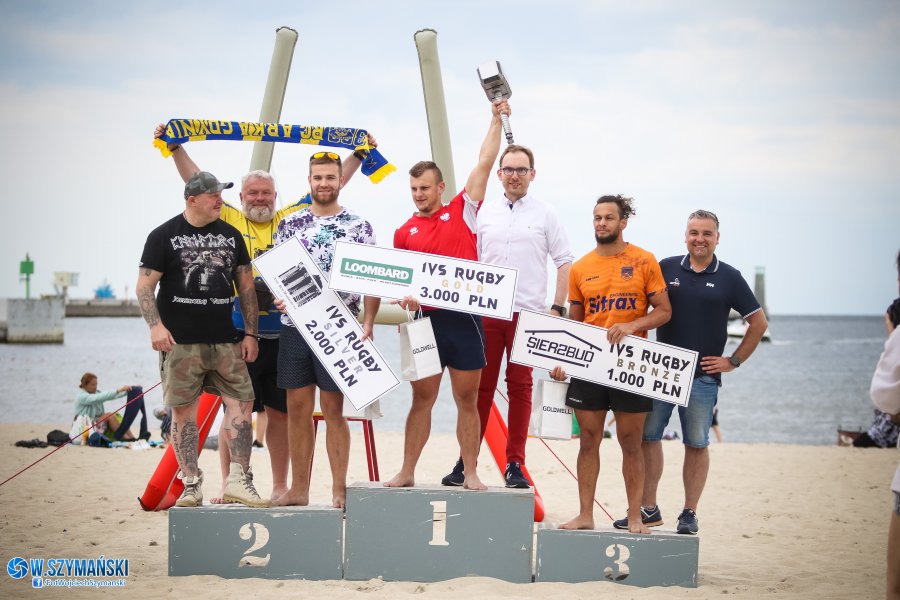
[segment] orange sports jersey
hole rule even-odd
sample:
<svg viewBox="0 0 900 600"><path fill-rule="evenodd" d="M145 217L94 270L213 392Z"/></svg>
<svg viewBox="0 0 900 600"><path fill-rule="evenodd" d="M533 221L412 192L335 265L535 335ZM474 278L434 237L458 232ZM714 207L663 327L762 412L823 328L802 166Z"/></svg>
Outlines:
<svg viewBox="0 0 900 600"><path fill-rule="evenodd" d="M667 289L658 263L653 254L629 243L622 252L613 256L603 257L592 251L574 263L570 272L569 296L572 303L583 304L585 313L584 322L597 326L607 328L617 323L628 323L647 314L649 305L648 298ZM635 334L647 338L647 331Z"/></svg>

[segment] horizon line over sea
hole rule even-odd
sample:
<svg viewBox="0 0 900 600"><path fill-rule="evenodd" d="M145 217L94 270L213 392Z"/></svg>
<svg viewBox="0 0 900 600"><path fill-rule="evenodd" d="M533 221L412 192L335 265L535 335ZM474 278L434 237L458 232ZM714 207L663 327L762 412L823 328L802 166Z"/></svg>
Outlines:
<svg viewBox="0 0 900 600"><path fill-rule="evenodd" d="M884 318L884 312L877 313L780 313L766 312L767 318L866 318L879 317ZM100 305L106 304L111 305L132 305L137 306L137 297L124 299L116 298L97 298L68 296L67 302L72 302L80 305L86 303L90 303ZM41 298L52 297L49 295L42 295ZM10 297L8 298L25 299L20 297ZM118 317L121 318L133 318L131 317ZM82 318L80 317L68 317L71 318ZM91 317L94 318L103 318L101 317Z"/></svg>
<svg viewBox="0 0 900 600"><path fill-rule="evenodd" d="M787 316L772 315L769 327L773 342L761 344L744 366L724 375L719 397L719 421L727 442L767 442L826 445L835 444L837 427L866 428L872 421L873 409L867 393L874 367L882 351L886 333L883 316L844 315L840 316L797 315ZM65 319L65 344L37 345L0 344L0 408L3 422L46 424L68 431L81 374L86 371L97 373L101 391L129 384L150 388L159 381L157 353L151 349L146 325L140 317L102 318L69 318ZM383 417L375 422L376 430L403 431L410 402L410 388L405 382L381 398ZM456 412L449 385L449 377L445 376L433 415L433 432L455 432ZM375 343L395 371L399 373L399 337L394 326L376 326ZM162 388L155 389L144 398L149 409L162 406ZM499 393L495 401L505 416L506 404ZM117 408L124 402L118 400L106 403L106 410ZM729 340L725 354L733 352L738 340ZM548 378L546 372L536 368L534 379ZM681 433L676 417L668 429ZM159 427L151 416L151 428ZM499 387L506 392L502 376Z"/></svg>

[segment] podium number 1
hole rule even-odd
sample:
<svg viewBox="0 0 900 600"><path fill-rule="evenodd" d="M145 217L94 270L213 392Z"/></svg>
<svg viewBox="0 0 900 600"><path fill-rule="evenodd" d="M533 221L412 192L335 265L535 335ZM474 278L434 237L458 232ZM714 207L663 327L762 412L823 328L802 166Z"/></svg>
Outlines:
<svg viewBox="0 0 900 600"><path fill-rule="evenodd" d="M433 508L433 535L429 545L442 546L448 546L449 542L446 539L446 523L447 501L432 501L430 503Z"/></svg>

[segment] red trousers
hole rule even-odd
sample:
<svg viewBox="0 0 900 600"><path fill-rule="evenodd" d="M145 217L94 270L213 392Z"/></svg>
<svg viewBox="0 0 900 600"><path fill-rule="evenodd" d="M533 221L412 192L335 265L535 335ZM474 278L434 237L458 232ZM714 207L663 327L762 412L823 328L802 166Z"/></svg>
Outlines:
<svg viewBox="0 0 900 600"><path fill-rule="evenodd" d="M513 320L507 321L483 316L483 324L485 337L486 365L482 370L478 396L478 409L481 425L481 438L483 440L495 393L504 352L507 359L506 380L509 405L507 424L509 434L506 452L507 462L525 463L525 449L531 412L532 388L532 368L508 362L519 314L514 313Z"/></svg>

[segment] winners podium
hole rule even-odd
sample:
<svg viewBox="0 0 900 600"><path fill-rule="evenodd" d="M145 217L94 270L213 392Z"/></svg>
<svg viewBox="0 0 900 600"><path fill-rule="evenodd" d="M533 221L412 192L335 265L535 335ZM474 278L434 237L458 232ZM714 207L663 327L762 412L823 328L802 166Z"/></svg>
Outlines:
<svg viewBox="0 0 900 600"><path fill-rule="evenodd" d="M564 531L540 525L535 535L533 491L492 487L485 491L470 491L455 487L431 486L408 488L384 488L379 481L348 485L346 511L320 506L259 509L235 505L211 505L195 508L173 508L169 510L169 576L216 575L225 578L250 578L329 580L337 579L433 582L466 576L487 576L518 583L537 581L581 582L599 581L638 586L697 586L699 537L656 530L650 535L638 535L611 529Z"/></svg>

